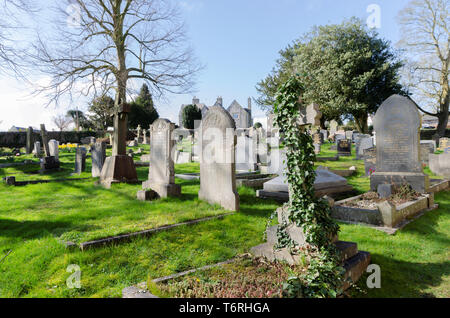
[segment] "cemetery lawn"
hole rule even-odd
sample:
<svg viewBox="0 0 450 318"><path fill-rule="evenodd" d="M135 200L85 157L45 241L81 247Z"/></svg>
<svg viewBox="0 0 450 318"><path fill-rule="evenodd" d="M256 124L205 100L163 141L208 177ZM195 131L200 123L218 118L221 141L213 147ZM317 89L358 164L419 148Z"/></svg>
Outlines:
<svg viewBox="0 0 450 318"><path fill-rule="evenodd" d="M250 248L264 242L263 234L268 218L279 205L273 201L255 198L255 190L243 187L239 188L241 211L236 214L190 226L184 226L144 238L138 238L126 243L84 251L66 248L61 241L66 240L77 242L179 222L201 217L226 213L222 208L198 201L199 180L176 180L182 187L183 198L177 199L167 199L150 202L138 202L135 198L140 185L114 185L110 191L94 185L94 178L89 180L10 187L0 184L0 297L121 297L121 290L125 287L163 276L227 260L241 254L248 252ZM364 276L359 283L364 292L352 291L354 297L450 297L450 190L436 195L436 202L440 205L439 209L428 213L410 224L393 236L364 226L341 224L340 239L357 242L360 249L372 253L372 262L381 266L381 289L366 289ZM343 157L340 161L320 163L334 169L342 169L355 165L358 173L348 179L358 194L368 190L368 178L362 177L364 170L362 162ZM71 274L66 269L72 264L78 265L81 270L81 289L69 289L65 283ZM176 165L176 173L199 172L199 164ZM137 169L140 181L147 178L148 168L141 167ZM73 172L73 153L65 159ZM11 250L6 259L1 259ZM24 174L24 180L30 177Z"/></svg>

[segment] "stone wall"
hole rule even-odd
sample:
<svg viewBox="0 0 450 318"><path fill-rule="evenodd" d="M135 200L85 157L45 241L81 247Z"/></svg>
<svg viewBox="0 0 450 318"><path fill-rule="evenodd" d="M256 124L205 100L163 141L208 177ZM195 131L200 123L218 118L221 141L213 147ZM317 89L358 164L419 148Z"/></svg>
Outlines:
<svg viewBox="0 0 450 318"><path fill-rule="evenodd" d="M436 130L432 129L433 130L421 130L420 133L420 139L423 140L432 140L432 136L436 133ZM445 135L445 137L449 137L450 139L450 129L447 129Z"/></svg>
<svg viewBox="0 0 450 318"><path fill-rule="evenodd" d="M48 131L48 140L55 139L61 144L66 143L80 143L80 139L91 136L96 137L103 137L105 132L83 131L78 132L74 131L65 131L61 132L57 131ZM27 134L26 132L0 132L0 147L25 147ZM39 133L33 132L33 141L40 141L42 145L41 137Z"/></svg>

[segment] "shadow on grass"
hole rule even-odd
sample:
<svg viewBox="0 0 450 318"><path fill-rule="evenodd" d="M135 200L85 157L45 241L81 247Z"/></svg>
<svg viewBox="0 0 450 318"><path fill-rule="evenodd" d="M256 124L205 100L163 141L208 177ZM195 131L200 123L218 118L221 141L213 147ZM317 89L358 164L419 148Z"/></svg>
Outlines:
<svg viewBox="0 0 450 318"><path fill-rule="evenodd" d="M32 239L44 237L50 234L52 235L59 236L64 233L76 230L79 231L87 231L96 229L98 227L90 225L81 225L74 226L73 222L63 221L19 221L8 219L4 219L0 218L0 237L9 237L25 239Z"/></svg>
<svg viewBox="0 0 450 318"><path fill-rule="evenodd" d="M422 263L399 261L383 255L377 254L372 254L372 263L380 266L381 270L381 289L367 289L366 284L368 274L364 275L357 284L362 289L367 291L367 294L361 294L354 292L354 297L380 297L384 298L403 297L437 297L428 293L424 290L441 285L443 281L443 277L450 274L450 261L446 261L439 263Z"/></svg>

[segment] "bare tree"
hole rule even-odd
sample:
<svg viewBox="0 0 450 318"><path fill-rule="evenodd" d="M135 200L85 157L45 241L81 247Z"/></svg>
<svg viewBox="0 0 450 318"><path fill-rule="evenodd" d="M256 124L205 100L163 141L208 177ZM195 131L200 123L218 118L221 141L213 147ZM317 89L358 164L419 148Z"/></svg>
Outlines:
<svg viewBox="0 0 450 318"><path fill-rule="evenodd" d="M53 117L53 122L57 127L60 130L58 131L63 131L67 129L73 121L70 117L60 114Z"/></svg>
<svg viewBox="0 0 450 318"><path fill-rule="evenodd" d="M407 86L412 94L425 105L432 109L434 113L421 107L418 108L426 114L438 117L439 121L437 133L440 137L444 136L448 121L450 96L449 86L450 42L450 0L413 0L400 12L399 17L402 33L402 40L398 43L405 51L408 61L405 71Z"/></svg>
<svg viewBox="0 0 450 318"><path fill-rule="evenodd" d="M76 91L91 97L103 96L111 91L115 93L115 116L117 120L121 107L125 105L129 89L134 80L145 81L155 96L162 97L166 93L188 93L192 87L194 75L200 68L195 61L190 48L185 45L184 25L181 21L178 9L165 0L72 0L58 2L60 15L64 19L58 22L59 38L53 34L45 37L40 36L36 45L38 65L43 72L51 75L51 82L39 91L51 92L48 96L51 102L58 103L60 97L67 93L71 96ZM122 153L125 148L123 136L121 135L119 148ZM119 128L115 121L115 131L124 130ZM113 148L113 155L118 153Z"/></svg>
<svg viewBox="0 0 450 318"><path fill-rule="evenodd" d="M26 43L23 39L19 40L19 35L23 36L24 30L29 28L24 21L24 16L37 12L38 10L36 6L25 0L0 0L0 72L3 73L18 75L23 76L23 69L25 66L24 62L25 60Z"/></svg>

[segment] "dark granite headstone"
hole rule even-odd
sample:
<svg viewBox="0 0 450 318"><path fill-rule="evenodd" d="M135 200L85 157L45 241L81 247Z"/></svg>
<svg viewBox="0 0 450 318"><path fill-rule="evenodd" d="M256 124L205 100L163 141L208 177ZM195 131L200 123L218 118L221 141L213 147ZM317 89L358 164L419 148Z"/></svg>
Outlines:
<svg viewBox="0 0 450 318"><path fill-rule="evenodd" d="M415 103L409 98L398 95L393 95L386 100L380 107L377 112L374 119L374 126L377 138L377 153L376 172L372 174L370 182L372 190L376 191L378 185L388 183L400 185L406 183L411 185L413 189L419 192L425 192L429 186L429 181L428 176L424 174L420 158L420 134L421 120L419 112Z"/></svg>
<svg viewBox="0 0 450 318"><path fill-rule="evenodd" d="M92 177L100 177L101 173L106 157L106 143L104 142L97 142L92 145L91 149L92 167Z"/></svg>
<svg viewBox="0 0 450 318"><path fill-rule="evenodd" d="M337 145L337 151L339 156L351 156L351 147L352 145L350 140L346 139L339 139Z"/></svg>

